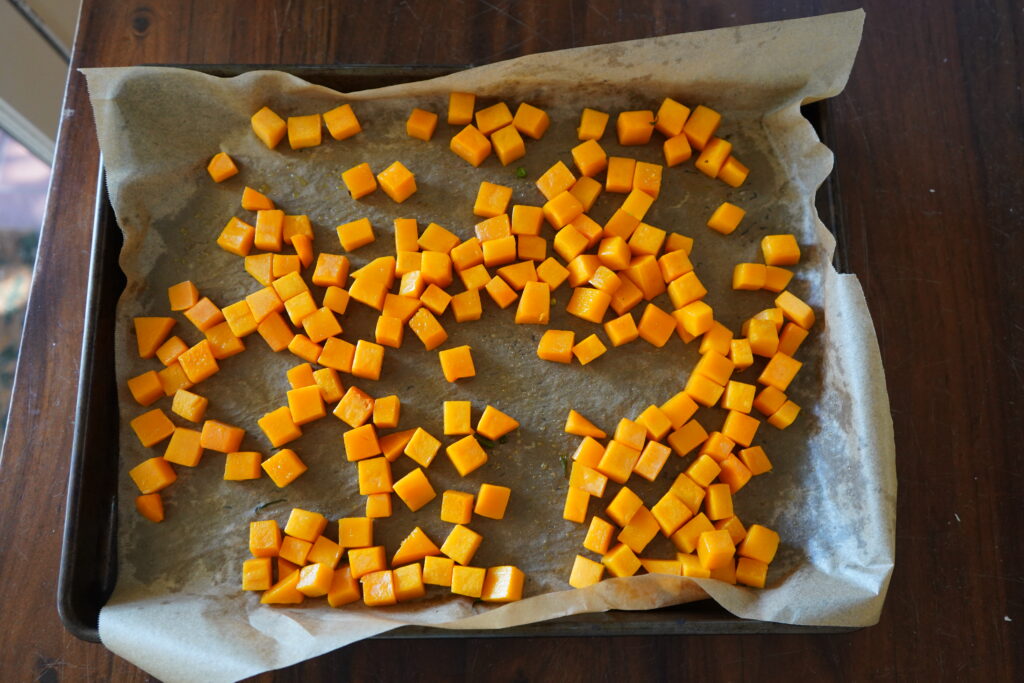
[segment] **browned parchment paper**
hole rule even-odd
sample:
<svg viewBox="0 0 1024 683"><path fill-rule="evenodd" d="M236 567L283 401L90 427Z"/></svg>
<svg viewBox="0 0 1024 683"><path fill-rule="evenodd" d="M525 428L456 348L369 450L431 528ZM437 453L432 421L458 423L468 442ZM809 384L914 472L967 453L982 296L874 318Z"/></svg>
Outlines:
<svg viewBox="0 0 1024 683"><path fill-rule="evenodd" d="M506 520L473 519L485 539L474 565L516 564L527 573L526 600L499 609L432 589L426 600L373 611L358 605L332 611L320 600L301 607L266 607L237 587L251 520L273 518L283 523L293 505L320 511L332 519L363 514L353 464L344 461L341 423L331 417L308 426L294 447L311 470L283 491L268 481L222 482L223 456L208 451L197 469L178 468L179 480L166 494L167 521L155 526L135 514L129 468L163 450L142 448L126 424L143 411L121 390L119 582L99 621L106 646L164 680L230 680L281 667L403 624L432 624L452 628L498 628L587 611L651 609L710 596L738 616L790 623L855 626L873 624L879 615L892 566L895 484L891 423L877 344L859 283L829 265L835 243L813 210L814 191L831 170L832 158L798 110L799 104L837 94L845 84L860 38L862 11L815 18L665 37L530 56L429 81L344 95L277 72L254 72L229 80L166 67L86 70L113 204L126 240L120 262L129 279L118 313L118 381L160 366L136 358L130 320L136 315L166 315L166 286L187 278L222 306L258 288L237 258L212 246L230 216L246 216L237 203L244 184L266 191L288 213L308 213L315 225L317 250L340 252L334 226L366 215L379 239L350 256L355 267L393 250L392 220L403 215L440 223L466 238L472 234L471 204L481 179L513 186L515 203L542 204L533 182L557 158L569 162L580 108L655 109L663 96L713 106L726 116L721 131L753 173L738 191L703 177L690 164L666 170L662 192L646 221L696 238L693 260L720 320L731 328L772 302L767 292L733 292L729 286L732 263L758 260L761 235L794 231L805 253L792 288L820 311L819 324L799 355L806 365L789 393L804 409L794 427L780 432L764 424L759 437L776 466L772 474L755 478L735 499L740 518L779 529L784 543L763 591L655 574L607 581L585 590L567 590L566 579L586 529L560 519L566 483L562 460L578 442L561 431L570 406L606 427L680 391L698 355L676 337L659 351L640 341L611 352L584 369L540 362L534 352L543 327L517 325L486 298L483 321L460 325L444 315L450 345L471 344L479 374L453 386L442 380L435 356L410 335L400 351L387 350L382 381L352 381L376 397L396 393L403 399L401 429L421 425L440 437L442 400L471 399L477 412L490 403L517 417L524 425L492 450L487 466L461 480L442 454L427 472L435 488L474 491L485 481L514 487ZM554 123L542 142L528 142L528 157L505 168L492 157L475 170L445 149L455 129L442 122L431 144L407 138L403 123L413 105L443 113L450 90L474 90L483 103L528 101L549 110ZM244 355L221 362L221 371L198 389L212 400L208 416L247 428L245 449L272 452L255 420L285 402L285 371L299 361L288 353L272 354L255 334ZM352 101L365 129L355 138L306 150L267 150L251 133L247 117L266 103L284 116L319 112ZM376 172L398 158L416 173L420 192L399 206L380 192L356 202L342 188L339 172L366 160ZM377 540L392 549L417 524L439 543L450 528L438 520L439 498L415 515L395 500L396 514L376 525ZM749 210L741 229L726 238L703 227L709 212L727 198ZM673 456L657 483L629 481L652 505L690 460ZM376 313L354 303L343 322L346 339L371 338ZM241 175L217 186L209 181L204 164L221 149L240 164ZM596 328L564 314L568 288L554 294L551 327L589 335ZM660 147L620 148L609 133L602 142L609 152L660 162ZM604 196L590 214L602 223L623 197ZM697 418L711 430L719 425L723 411L702 409ZM669 541L657 538L645 556L673 557ZM194 344L201 336L183 317L174 332ZM394 464L396 479L414 467L405 457Z"/></svg>

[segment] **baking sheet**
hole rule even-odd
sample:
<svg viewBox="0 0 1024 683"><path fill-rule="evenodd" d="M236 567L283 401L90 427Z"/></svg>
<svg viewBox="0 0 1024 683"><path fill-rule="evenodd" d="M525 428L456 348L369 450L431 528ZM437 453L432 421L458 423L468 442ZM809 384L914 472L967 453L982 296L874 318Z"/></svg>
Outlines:
<svg viewBox="0 0 1024 683"><path fill-rule="evenodd" d="M178 468L179 480L166 494L168 520L157 526L140 519L131 507L136 492L125 472L136 463L163 450L141 448L126 423L141 411L122 388L122 473L118 587L100 617L100 636L111 649L165 680L231 679L290 664L408 622L458 628L502 627L587 611L647 609L710 596L739 616L789 623L855 626L876 622L892 566L895 483L891 423L874 332L856 278L836 274L829 263L834 243L814 213L814 193L833 161L797 109L801 103L837 94L845 82L859 41L862 12L645 40L527 57L428 81L343 96L281 73L255 72L228 80L182 70L143 68L87 70L113 205L126 239L120 262L129 282L119 306L118 377L122 381L155 366L134 358L131 317L165 314L165 287L187 277L221 306L259 288L234 257L211 246L236 204L244 183L265 191L288 213L309 213L315 227L317 249L339 252L333 226L367 215L379 240L351 255L355 267L393 250L389 227L399 215L441 223L464 238L472 235L471 203L481 179L513 186L515 203L543 203L531 182L559 157L568 163L581 106L611 109L655 108L663 96L712 106L727 115L722 130L753 174L739 191L704 178L689 166L666 170L664 189L647 222L697 238L693 259L720 320L730 327L772 303L769 293L733 292L728 284L732 263L757 260L761 235L792 230L806 249L792 289L824 314L799 355L806 365L789 393L805 410L794 427L781 433L765 425L760 436L777 469L736 496L739 517L780 530L784 541L764 591L658 575L609 580L583 591L566 591L566 578L586 528L560 520L566 482L561 461L576 445L560 428L570 405L607 428L680 390L697 357L695 347L675 339L658 351L641 341L611 352L582 371L535 360L541 327L512 325L512 314L486 302L483 322L458 325L445 315L450 345L473 345L478 377L453 386L441 381L435 355L410 337L399 353L388 349L382 381L352 381L375 397L396 393L403 399L402 429L420 425L440 436L442 400L460 398L498 406L524 425L490 452L490 463L462 481L442 455L427 473L436 489L474 490L484 481L514 487L508 515L501 521L475 519L471 526L486 537L474 565L517 564L528 574L526 601L498 608L432 591L427 600L384 610L262 607L237 589L251 519L285 519L291 506L317 509L332 519L363 514L351 464L344 461L341 424L331 417L309 426L294 447L311 471L282 491L268 481L222 482L220 456L209 451L196 469ZM456 89L540 105L552 114L553 128L507 169L493 158L475 170L443 149L454 130L442 123L433 143L407 139L403 120L414 105L443 113L447 93ZM245 355L221 362L222 371L198 387L212 401L208 416L247 428L245 449L272 452L254 421L284 403L285 370L300 361L286 354L272 354L258 337L249 337ZM247 117L265 103L285 116L323 111L351 100L365 128L358 137L308 150L268 150L251 135ZM379 192L355 203L341 187L339 172L365 160L377 171L398 158L417 174L419 192L400 206ZM377 523L377 540L392 549L417 524L439 543L448 530L437 518L438 499L413 516L396 501L396 516ZM726 239L702 227L707 215L726 198L749 210L742 229ZM211 187L204 164L220 148L241 163L241 176ZM629 482L651 505L689 461L673 457L656 484ZM371 338L375 315L356 304L344 322L346 339ZM589 334L594 328L563 313L569 291L556 291L551 327ZM608 153L660 161L658 145L621 149L606 135ZM602 223L622 198L601 200L591 215ZM702 409L697 418L711 430L719 426L722 411ZM669 542L659 538L644 555L671 558ZM175 331L192 344L201 337L183 320ZM394 465L396 479L414 466L403 458Z"/></svg>

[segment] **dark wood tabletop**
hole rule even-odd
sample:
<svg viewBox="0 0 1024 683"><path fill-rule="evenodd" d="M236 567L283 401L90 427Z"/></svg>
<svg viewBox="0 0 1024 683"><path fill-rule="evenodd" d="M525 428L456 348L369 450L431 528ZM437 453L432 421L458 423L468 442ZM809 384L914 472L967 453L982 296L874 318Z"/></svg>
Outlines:
<svg viewBox="0 0 1024 683"><path fill-rule="evenodd" d="M261 678L287 680L318 678L532 680L795 679L1020 680L1024 677L1024 553L1021 540L1024 527L1024 220L1024 112L1021 88L1024 51L1024 13L1017 2L869 1L863 43L846 91L829 103L847 262L863 284L880 342L895 427L899 489L896 567L880 624L840 635L679 636L368 641ZM841 1L642 2L609 0L436 2L394 1L330 3L317 0L204 2L84 0L73 54L51 185L0 472L0 606L4 635L0 666L4 680L142 680L148 676L100 646L79 641L62 628L55 604L99 153L86 88L77 68L151 63L212 64L482 64L534 52L853 9L858 3Z"/></svg>

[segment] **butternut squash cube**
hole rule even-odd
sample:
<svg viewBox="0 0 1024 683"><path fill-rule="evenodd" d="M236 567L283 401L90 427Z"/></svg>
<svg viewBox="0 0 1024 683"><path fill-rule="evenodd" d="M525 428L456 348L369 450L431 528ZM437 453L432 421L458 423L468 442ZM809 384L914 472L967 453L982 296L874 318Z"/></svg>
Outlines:
<svg viewBox="0 0 1024 683"><path fill-rule="evenodd" d="M250 553L256 557L272 557L277 556L282 542L281 530L275 520L250 521L249 546Z"/></svg>
<svg viewBox="0 0 1024 683"><path fill-rule="evenodd" d="M621 193L629 193L633 188L636 160L630 158L609 156L606 178L605 189L608 192Z"/></svg>
<svg viewBox="0 0 1024 683"><path fill-rule="evenodd" d="M322 137L321 119L319 114L288 117L287 122L287 132L291 149L296 150L320 145Z"/></svg>
<svg viewBox="0 0 1024 683"><path fill-rule="evenodd" d="M335 286L341 288L347 283L350 265L347 256L321 252L318 256L317 262L311 280L316 285L323 287Z"/></svg>
<svg viewBox="0 0 1024 683"><path fill-rule="evenodd" d="M414 174L399 161L395 161L383 171L377 175L377 180L382 190L396 203L402 203L417 191L417 187Z"/></svg>
<svg viewBox="0 0 1024 683"><path fill-rule="evenodd" d="M497 130L513 122L513 116L507 105L503 101L477 111L475 115L476 128L484 135L490 135Z"/></svg>
<svg viewBox="0 0 1024 683"><path fill-rule="evenodd" d="M675 330L675 319L652 303L649 302L637 326L639 337L658 348L664 347Z"/></svg>
<svg viewBox="0 0 1024 683"><path fill-rule="evenodd" d="M212 157L207 167L207 171L213 181L219 183L237 174L238 168L230 156L223 152L219 152Z"/></svg>
<svg viewBox="0 0 1024 683"><path fill-rule="evenodd" d="M602 557L601 562L612 576L619 577L632 576L641 568L641 564L639 560L630 548L621 542Z"/></svg>
<svg viewBox="0 0 1024 683"><path fill-rule="evenodd" d="M515 429L519 426L519 422L503 412L490 405L488 405L483 412L476 428L477 432L485 438L495 441L499 439Z"/></svg>
<svg viewBox="0 0 1024 683"><path fill-rule="evenodd" d="M283 119L268 107L265 106L251 116L251 125L254 132L259 139L270 149L274 149L284 136L287 130L287 125Z"/></svg>
<svg viewBox="0 0 1024 683"><path fill-rule="evenodd" d="M576 344L572 347L572 353L582 365L586 365L605 353L607 348L596 334L591 334L580 342Z"/></svg>
<svg viewBox="0 0 1024 683"><path fill-rule="evenodd" d="M438 355L445 379L450 382L454 382L460 379L475 377L476 373L469 345L463 345L441 351Z"/></svg>
<svg viewBox="0 0 1024 683"><path fill-rule="evenodd" d="M355 346L351 373L357 377L374 380L379 380L381 372L384 354L384 346L365 340L358 340Z"/></svg>
<svg viewBox="0 0 1024 683"><path fill-rule="evenodd" d="M465 127L450 140L450 148L455 154L475 167L479 167L482 162L490 155L492 148L490 140L471 124Z"/></svg>
<svg viewBox="0 0 1024 683"><path fill-rule="evenodd" d="M740 161L730 154L723 164L718 174L718 178L733 188L738 188L744 183L749 174L749 168L744 165Z"/></svg>
<svg viewBox="0 0 1024 683"><path fill-rule="evenodd" d="M696 551L701 534L708 532L715 531L714 527L703 513L698 513L676 531L670 538L679 551L689 554Z"/></svg>
<svg viewBox="0 0 1024 683"><path fill-rule="evenodd" d="M242 590L251 590L264 591L269 589L272 584L272 563L269 557L253 558L248 559L243 562L242 577Z"/></svg>
<svg viewBox="0 0 1024 683"><path fill-rule="evenodd" d="M692 155L692 149L688 138L683 134L665 140L662 146L664 159L667 166L673 167L683 163L690 159Z"/></svg>
<svg viewBox="0 0 1024 683"><path fill-rule="evenodd" d="M566 309L568 313L587 321L600 324L611 301L611 295L596 289L580 287L574 290Z"/></svg>
<svg viewBox="0 0 1024 683"><path fill-rule="evenodd" d="M452 578L454 566L454 561L446 557L428 556L424 558L423 573L423 580L425 584L450 587L452 583Z"/></svg>
<svg viewBox="0 0 1024 683"><path fill-rule="evenodd" d="M500 162L504 166L523 157L526 153L525 144L518 130L512 123L503 127L491 134L491 140L492 146Z"/></svg>
<svg viewBox="0 0 1024 683"><path fill-rule="evenodd" d="M737 583L758 588L765 588L768 565L765 563L752 558L740 557L737 561L735 575Z"/></svg>
<svg viewBox="0 0 1024 683"><path fill-rule="evenodd" d="M359 491L360 495L368 495L391 492L393 483L392 475L389 461L383 457L375 457L367 459L358 460L358 470Z"/></svg>
<svg viewBox="0 0 1024 683"><path fill-rule="evenodd" d="M442 496L442 505L440 515L440 519L445 522L463 525L471 522L475 499L474 495L470 493L452 490L446 490Z"/></svg>
<svg viewBox="0 0 1024 683"><path fill-rule="evenodd" d="M446 447L446 453L459 474L464 477L486 463L488 459L487 453L472 434L467 436ZM481 431L479 425L477 431Z"/></svg>
<svg viewBox="0 0 1024 683"><path fill-rule="evenodd" d="M534 281L526 283L521 296L515 318L516 324L548 324L550 317L550 309L551 293L550 288L546 283Z"/></svg>
<svg viewBox="0 0 1024 683"><path fill-rule="evenodd" d="M482 315L482 307L478 289L469 289L452 297L451 304L451 308L456 321L461 323L470 321L479 320Z"/></svg>
<svg viewBox="0 0 1024 683"><path fill-rule="evenodd" d="M702 566L710 570L718 569L733 561L735 553L735 547L727 530L714 530L701 533L698 540L697 553Z"/></svg>
<svg viewBox="0 0 1024 683"><path fill-rule="evenodd" d="M170 440L163 456L166 461L175 464L194 468L198 464L203 453L203 449L200 443L201 432L186 428L177 427L172 434Z"/></svg>
<svg viewBox="0 0 1024 683"><path fill-rule="evenodd" d="M721 470L713 458L708 455L699 455L690 465L685 471L685 474L696 483L701 486L707 487L717 477Z"/></svg>
<svg viewBox="0 0 1024 683"><path fill-rule="evenodd" d="M447 340L448 336L444 329L432 314L425 308L419 308L409 321L409 326L421 341L424 345L425 349L429 351L432 350Z"/></svg>
<svg viewBox="0 0 1024 683"><path fill-rule="evenodd" d="M418 467L394 483L393 488L396 495L414 512L420 509L436 497L436 493L422 468Z"/></svg>
<svg viewBox="0 0 1024 683"><path fill-rule="evenodd" d="M574 162L582 175L589 177L595 176L606 169L608 157L607 154L596 140L589 139L574 147L571 152Z"/></svg>
<svg viewBox="0 0 1024 683"><path fill-rule="evenodd" d="M609 114L596 110L588 108L584 108L581 114L580 124L577 129L578 139L583 140L593 139L594 140L600 140L603 136L609 118Z"/></svg>
<svg viewBox="0 0 1024 683"><path fill-rule="evenodd" d="M576 178L573 174L563 162L558 161L536 180L536 185L543 195L549 201L564 192L569 190L576 182Z"/></svg>
<svg viewBox="0 0 1024 683"><path fill-rule="evenodd" d="M384 572L387 567L384 546L379 546L352 548L348 550L349 567L353 577L358 579L376 572ZM366 597L366 585L364 581L364 600Z"/></svg>
<svg viewBox="0 0 1024 683"><path fill-rule="evenodd" d="M157 350L165 341L175 323L174 318L158 317L136 317L133 321L140 358L151 358L155 356Z"/></svg>
<svg viewBox="0 0 1024 683"><path fill-rule="evenodd" d="M695 163L696 168L706 175L712 178L717 178L721 169L732 150L732 144L724 139L716 137L712 137L702 150Z"/></svg>
<svg viewBox="0 0 1024 683"><path fill-rule="evenodd" d="M617 117L616 126L619 144L625 146L648 144L654 129L654 112L649 110L621 112Z"/></svg>
<svg viewBox="0 0 1024 683"><path fill-rule="evenodd" d="M524 102L519 105L513 119L513 124L519 132L536 140L541 139L548 128L550 124L550 118L546 112L530 104Z"/></svg>
<svg viewBox="0 0 1024 683"><path fill-rule="evenodd" d="M475 103L475 95L471 93L457 92L452 92L449 96L449 101L447 119L447 123L453 125L464 125L472 123Z"/></svg>
<svg viewBox="0 0 1024 683"><path fill-rule="evenodd" d="M665 493L651 509L651 513L657 522L661 531L666 537L670 537L688 520L692 517L692 512L687 505L669 490Z"/></svg>
<svg viewBox="0 0 1024 683"><path fill-rule="evenodd" d="M138 376L131 378L127 381L127 386L134 399L142 406L146 406L150 405L159 399L165 396L162 384L156 371L151 370Z"/></svg>
<svg viewBox="0 0 1024 683"><path fill-rule="evenodd" d="M331 585L327 594L328 603L332 607L339 607L359 600L361 596L360 585L351 575L350 569L348 565L344 565L334 570Z"/></svg>
<svg viewBox="0 0 1024 683"><path fill-rule="evenodd" d="M800 407L792 401L788 400L778 410L769 417L768 422L778 429L784 429L791 425L798 415L800 411Z"/></svg>
<svg viewBox="0 0 1024 683"><path fill-rule="evenodd" d="M721 121L721 114L703 105L698 105L687 119L683 127L683 132L695 149L703 149L712 136L717 130Z"/></svg>
<svg viewBox="0 0 1024 683"><path fill-rule="evenodd" d="M723 202L713 213L706 223L708 227L722 234L727 235L733 233L745 215L745 210L735 205L728 202Z"/></svg>
<svg viewBox="0 0 1024 683"><path fill-rule="evenodd" d="M575 333L570 330L547 330L541 337L537 350L538 357L544 360L566 364L570 364L573 356L572 351L575 339Z"/></svg>
<svg viewBox="0 0 1024 683"><path fill-rule="evenodd" d="M172 404L172 412L190 421L195 422L201 421L209 402L206 398L183 389L180 389L175 392Z"/></svg>
<svg viewBox="0 0 1024 683"><path fill-rule="evenodd" d="M352 428L356 428L365 424L370 418L373 411L374 399L356 387L350 386L332 413Z"/></svg>
<svg viewBox="0 0 1024 683"><path fill-rule="evenodd" d="M595 515L592 519L585 538L583 542L583 547L595 553L602 555L606 554L610 546L615 530L614 525Z"/></svg>
<svg viewBox="0 0 1024 683"><path fill-rule="evenodd" d="M308 469L292 449L282 449L262 463L262 467L278 488L283 488L296 479Z"/></svg>
<svg viewBox="0 0 1024 683"><path fill-rule="evenodd" d="M802 366L802 363L783 353L776 353L771 358L758 378L758 383L773 387L781 392L785 391Z"/></svg>
<svg viewBox="0 0 1024 683"><path fill-rule="evenodd" d="M339 545L345 548L368 548L373 545L373 532L374 524L372 519L365 517L351 517L339 519Z"/></svg>
<svg viewBox="0 0 1024 683"><path fill-rule="evenodd" d="M435 438L425 429L418 426L403 453L413 459L416 463L424 467L429 467L434 460L441 446L441 442Z"/></svg>
<svg viewBox="0 0 1024 683"><path fill-rule="evenodd" d="M455 594L479 599L482 595L484 581L486 577L486 573L485 568L460 566L453 567L451 591Z"/></svg>
<svg viewBox="0 0 1024 683"><path fill-rule="evenodd" d="M129 476L137 486L142 494L150 494L159 492L176 481L176 475L171 465L162 457L152 457L137 465L129 471Z"/></svg>
<svg viewBox="0 0 1024 683"><path fill-rule="evenodd" d="M671 98L665 98L658 109L656 117L655 128L669 139L681 134L685 123L690 114L690 108L685 106Z"/></svg>
<svg viewBox="0 0 1024 683"><path fill-rule="evenodd" d="M406 133L411 137L425 141L429 141L432 137L436 129L438 118L437 114L418 108L414 108L410 114L406 122Z"/></svg>
<svg viewBox="0 0 1024 683"><path fill-rule="evenodd" d="M606 447L596 469L613 481L624 484L630 476L641 454L640 449L632 447L612 439Z"/></svg>
<svg viewBox="0 0 1024 683"><path fill-rule="evenodd" d="M522 571L515 566L505 566L495 566L487 569L482 590L481 599L486 602L494 602L503 603L521 600L525 577Z"/></svg>
<svg viewBox="0 0 1024 683"><path fill-rule="evenodd" d="M343 440L347 461L358 461L378 455L382 453L375 427L371 424L365 424L345 432L343 436Z"/></svg>
<svg viewBox="0 0 1024 683"><path fill-rule="evenodd" d="M392 516L392 509L391 496L388 492L387 493L371 494L366 497L366 511L365 513L368 518L383 518Z"/></svg>
<svg viewBox="0 0 1024 683"><path fill-rule="evenodd" d="M642 506L635 513L630 521L617 536L617 540L627 546L635 553L641 553L660 530L658 522L646 507Z"/></svg>
<svg viewBox="0 0 1024 683"><path fill-rule="evenodd" d="M626 486L623 486L606 508L605 513L620 527L625 527L633 518L636 513L643 505L642 499Z"/></svg>
<svg viewBox="0 0 1024 683"><path fill-rule="evenodd" d="M344 140L362 131L361 126L350 104L343 104L323 114L323 118L330 134L336 140Z"/></svg>
<svg viewBox="0 0 1024 683"><path fill-rule="evenodd" d="M442 554L446 555L460 565L464 566L469 564L482 542L483 536L463 525L457 524L453 528L440 548Z"/></svg>
<svg viewBox="0 0 1024 683"><path fill-rule="evenodd" d="M258 452L234 452L226 454L223 480L228 481L240 481L258 479L262 473L261 465L262 455Z"/></svg>
<svg viewBox="0 0 1024 683"><path fill-rule="evenodd" d="M263 432L274 447L280 447L300 437L302 432L292 419L291 412L286 405L264 415L257 422Z"/></svg>
<svg viewBox="0 0 1024 683"><path fill-rule="evenodd" d="M478 515L492 519L503 519L506 511L511 492L510 488L498 485L483 483L476 497L474 513Z"/></svg>
<svg viewBox="0 0 1024 683"><path fill-rule="evenodd" d="M393 575L395 590L395 595L398 601L401 602L423 597L426 592L423 581L421 565L417 563L403 566L392 571Z"/></svg>
<svg viewBox="0 0 1024 683"><path fill-rule="evenodd" d="M563 509L563 519L581 524L585 522L590 495L585 491L570 486L567 490L565 502Z"/></svg>
<svg viewBox="0 0 1024 683"><path fill-rule="evenodd" d="M158 408L147 412L133 419L130 425L144 447L150 447L171 436L175 430L174 425L162 410Z"/></svg>
<svg viewBox="0 0 1024 683"><path fill-rule="evenodd" d="M577 588L583 588L598 583L602 578L606 566L581 555L576 555L570 576L569 581L570 586Z"/></svg>
<svg viewBox="0 0 1024 683"><path fill-rule="evenodd" d="M650 441L645 446L638 461L634 466L634 472L649 481L654 481L666 463L671 452L670 448L656 441Z"/></svg>

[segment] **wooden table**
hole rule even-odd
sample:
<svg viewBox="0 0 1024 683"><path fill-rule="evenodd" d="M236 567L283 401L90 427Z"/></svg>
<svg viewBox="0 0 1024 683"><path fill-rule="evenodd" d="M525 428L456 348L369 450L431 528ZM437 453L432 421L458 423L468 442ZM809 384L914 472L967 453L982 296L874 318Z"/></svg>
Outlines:
<svg viewBox="0 0 1024 683"><path fill-rule="evenodd" d="M869 4L863 45L846 92L830 104L836 132L836 169L849 265L862 281L880 340L895 424L900 484L897 537L899 559L880 624L844 635L660 637L365 642L278 673L282 681L334 676L397 678L417 671L426 678L655 680L671 678L800 679L1022 680L1023 674L1024 572L1021 450L1024 443L1024 268L1024 134L1020 66L1024 61L1024 15L1014 3L878 2ZM85 85L76 68L150 63L479 64L539 51L851 9L857 3L836 1L703 3L577 2L454 1L443 11L424 2L201 2L85 0L73 56L47 212L0 473L0 600L5 638L0 661L5 680L141 680L146 675L99 646L78 641L63 630L54 603L71 441L98 151Z"/></svg>

